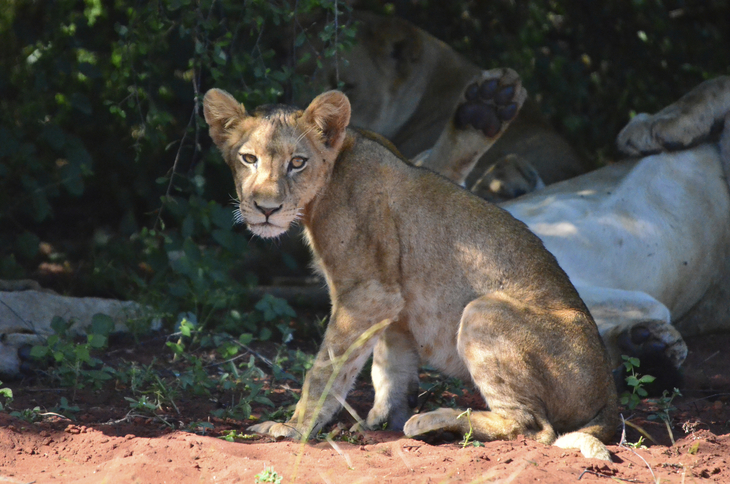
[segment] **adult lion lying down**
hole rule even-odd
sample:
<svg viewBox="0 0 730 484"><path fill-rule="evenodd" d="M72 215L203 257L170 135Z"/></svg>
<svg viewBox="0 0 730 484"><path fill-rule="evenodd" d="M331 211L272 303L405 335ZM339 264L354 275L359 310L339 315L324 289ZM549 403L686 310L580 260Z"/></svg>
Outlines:
<svg viewBox="0 0 730 484"><path fill-rule="evenodd" d="M618 148L630 155L655 154L614 164L503 204L504 208L528 225L542 240L568 274L594 316L615 364L621 354L662 354L677 367L684 361L687 349L679 334L692 335L730 329L730 194L728 188L730 169L730 77L721 77L701 84L674 104L654 115L638 115L627 125L618 137ZM718 139L711 137L722 129Z"/></svg>
<svg viewBox="0 0 730 484"><path fill-rule="evenodd" d="M352 106L351 125L379 133L395 144L399 151L407 157L412 158L433 147L434 141L442 134L465 87L482 70L443 42L405 20L391 16L385 17L365 12L356 12L355 17L358 23L356 45L340 56L348 61L340 63L338 73L331 65L318 73L316 85L328 85L332 89L337 88L337 78L341 81ZM513 121L508 129L480 159L475 169L458 182L471 188L491 166L509 156L522 160L535 169L526 176L509 176L493 171L489 176L503 182L494 190L485 190L483 194L497 200L512 198L535 187L571 178L587 170L574 150L543 118L537 105L527 99L518 118ZM301 66L304 72L309 73L315 69L313 64Z"/></svg>

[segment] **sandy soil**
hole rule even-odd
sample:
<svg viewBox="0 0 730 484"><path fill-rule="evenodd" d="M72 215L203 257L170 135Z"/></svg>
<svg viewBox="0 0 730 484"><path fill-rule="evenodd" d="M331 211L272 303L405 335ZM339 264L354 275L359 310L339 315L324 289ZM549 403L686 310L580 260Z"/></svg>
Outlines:
<svg viewBox="0 0 730 484"><path fill-rule="evenodd" d="M197 420L208 420L211 425L203 435L172 429L155 418L125 417L129 407L114 390L77 395L76 404L80 409L75 422L55 415L45 415L42 421L31 423L0 412L0 482L21 483L146 483L253 482L266 469L274 469L284 483L354 483L407 482L430 483L463 482L540 482L544 483L587 482L693 483L706 482L730 483L730 335L691 339L682 397L674 402L676 409L672 411L674 446L664 423L650 419L658 410L655 400L646 400L634 410L621 410L630 424L625 427L626 441L635 444L639 439L638 427L657 442L645 438L642 446L619 445L621 429L610 447L614 463L585 459L576 451L549 447L521 438L515 441L463 446L457 442L428 443L404 438L401 433L384 431L353 434L345 431L330 441L302 443L264 438L228 442L218 437L229 429L243 430L248 423L208 418L206 403L188 399L180 407L178 430ZM66 390L51 389L20 383L10 386L16 394L13 409L54 406ZM363 383L349 399L358 410L365 412L372 400L372 390ZM468 393L456 401L460 406L475 405L474 395ZM340 415L340 428L347 428L347 415Z"/></svg>

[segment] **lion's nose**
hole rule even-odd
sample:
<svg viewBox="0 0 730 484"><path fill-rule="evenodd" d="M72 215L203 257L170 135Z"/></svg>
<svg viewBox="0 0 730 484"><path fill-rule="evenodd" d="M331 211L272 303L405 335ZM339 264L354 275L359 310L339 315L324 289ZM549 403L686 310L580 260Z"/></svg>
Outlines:
<svg viewBox="0 0 730 484"><path fill-rule="evenodd" d="M283 204L276 207L268 207L259 205L257 202L254 202L255 207L262 213L266 216L267 219L274 213L278 211L282 208Z"/></svg>

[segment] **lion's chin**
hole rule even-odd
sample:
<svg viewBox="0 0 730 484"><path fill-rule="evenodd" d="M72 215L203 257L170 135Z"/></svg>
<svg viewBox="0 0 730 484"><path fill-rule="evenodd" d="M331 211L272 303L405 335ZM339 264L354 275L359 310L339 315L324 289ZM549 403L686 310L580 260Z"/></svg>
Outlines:
<svg viewBox="0 0 730 484"><path fill-rule="evenodd" d="M249 230L256 235L263 238L274 238L279 236L283 234L287 231L288 227L283 227L269 223L268 221L264 223L255 224L249 223L248 226Z"/></svg>

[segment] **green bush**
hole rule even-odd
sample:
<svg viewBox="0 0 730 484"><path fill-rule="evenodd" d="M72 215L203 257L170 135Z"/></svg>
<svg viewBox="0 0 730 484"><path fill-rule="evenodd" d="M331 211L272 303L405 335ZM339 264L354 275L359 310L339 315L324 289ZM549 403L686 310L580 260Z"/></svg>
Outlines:
<svg viewBox="0 0 730 484"><path fill-rule="evenodd" d="M248 249L247 236L233 230L229 195L234 192L228 169L210 143L200 108L203 92L214 86L229 90L249 106L291 99L304 87L311 89L310 79L296 72L297 63L314 56L319 64L328 62L352 40L353 30L346 20L347 7L329 0L199 0L164 0L142 3L125 0L114 2L60 0L52 3L21 0L0 5L0 39L5 47L0 55L0 243L0 278L28 277L41 261L55 262L75 275L72 284L74 294L131 297L153 304L163 316L193 311L204 325L222 308L247 303L247 287L257 281L239 262ZM40 242L50 242L53 254L39 253ZM315 18L321 27L313 28Z"/></svg>

